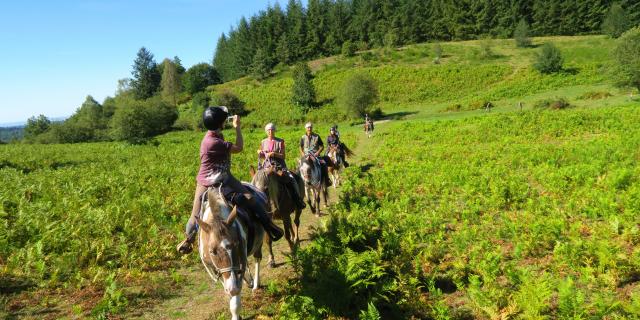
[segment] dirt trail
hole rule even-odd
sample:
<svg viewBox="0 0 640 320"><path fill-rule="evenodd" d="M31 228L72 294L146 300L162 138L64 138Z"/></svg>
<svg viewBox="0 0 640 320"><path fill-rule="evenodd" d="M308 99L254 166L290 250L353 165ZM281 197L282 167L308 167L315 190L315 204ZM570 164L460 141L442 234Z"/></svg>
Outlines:
<svg viewBox="0 0 640 320"><path fill-rule="evenodd" d="M214 284L208 276L200 262L194 264L193 260L185 261L186 267L176 271L177 276L184 282L181 288L160 302L154 301L148 306L142 306L124 317L128 319L227 319L230 315L228 311L228 297L224 292L220 283ZM265 293L271 283L284 283L294 276L292 268L286 261L286 255L290 252L286 241L281 240L274 244L273 248L277 266L271 269L265 264L268 258L267 247L263 247L263 259L261 263L261 288L253 293L244 284L242 294L242 309L241 316L245 319L262 319L261 314L274 312L279 301L272 301L270 295ZM303 212L301 216L300 232L301 248L307 244L314 229L318 227L323 217L316 218L307 207ZM366 155L367 146L375 138L367 139L364 133L359 133L356 145L353 149L355 157L349 161L357 164L362 157ZM335 189L331 187L329 191L329 203L336 203L339 198L340 189ZM250 257L250 264L253 271L253 262ZM387 122L378 120L375 124Z"/></svg>

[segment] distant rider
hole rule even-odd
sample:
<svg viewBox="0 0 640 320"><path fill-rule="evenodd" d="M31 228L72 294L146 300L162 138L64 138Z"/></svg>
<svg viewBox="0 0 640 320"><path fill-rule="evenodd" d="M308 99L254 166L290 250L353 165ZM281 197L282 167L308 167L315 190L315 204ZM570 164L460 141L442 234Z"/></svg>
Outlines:
<svg viewBox="0 0 640 320"><path fill-rule="evenodd" d="M326 185L329 186L331 185L328 175L328 171L325 158L320 156L321 152L324 150L324 146L320 136L313 132L313 126L311 122L305 124L306 133L301 137L300 144L300 152L301 156L305 156L307 153L311 153L316 158L320 160L322 175Z"/></svg>
<svg viewBox="0 0 640 320"><path fill-rule="evenodd" d="M337 125L333 125L335 126L331 127L329 136L327 138L327 143L330 147L335 147L337 151L337 157L338 163L342 162L344 164L345 168L349 166L348 162L346 161L345 152L345 146L340 140L339 134L337 130Z"/></svg>
<svg viewBox="0 0 640 320"><path fill-rule="evenodd" d="M293 173L288 170L286 164L285 141L275 136L276 126L272 123L268 123L265 127L265 131L268 137L262 140L258 154L260 160L262 160L261 164L261 168L266 169L273 168L275 172L282 171L283 175L279 175L282 179L286 187L293 199L299 209L304 209L306 206L301 195L300 195L297 181L293 175Z"/></svg>
<svg viewBox="0 0 640 320"><path fill-rule="evenodd" d="M238 115L233 115L233 126L236 130L236 140L235 144L225 141L221 132L228 115L227 107L208 107L203 114L204 125L209 131L205 134L200 147L200 168L197 177L197 185L193 202L192 212L186 226L186 238L177 246L177 250L183 254L190 253L197 234L197 230L195 217L201 213L201 197L208 187L220 188L222 195L231 203L246 209L256 220L260 222L272 240L276 241L283 236L283 230L274 224L267 214L266 210L230 172L232 153L240 153L243 149L243 139L240 126L240 119Z"/></svg>

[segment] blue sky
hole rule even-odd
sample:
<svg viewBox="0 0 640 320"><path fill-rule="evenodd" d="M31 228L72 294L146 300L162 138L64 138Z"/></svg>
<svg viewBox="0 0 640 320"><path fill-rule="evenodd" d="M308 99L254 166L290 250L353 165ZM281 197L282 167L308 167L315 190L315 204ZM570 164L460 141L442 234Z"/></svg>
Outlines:
<svg viewBox="0 0 640 320"><path fill-rule="evenodd" d="M51 118L70 116L82 103L87 95L91 95L101 103L106 96L113 96L119 79L131 77L131 66L139 49L143 46L152 52L158 64L166 57L171 58L178 56L186 67L202 62L211 62L218 37L236 24L242 16L249 17L277 1L255 0L60 0L7 0L0 3L0 124L26 121L29 117L41 114ZM280 6L285 9L287 1L280 0Z"/></svg>

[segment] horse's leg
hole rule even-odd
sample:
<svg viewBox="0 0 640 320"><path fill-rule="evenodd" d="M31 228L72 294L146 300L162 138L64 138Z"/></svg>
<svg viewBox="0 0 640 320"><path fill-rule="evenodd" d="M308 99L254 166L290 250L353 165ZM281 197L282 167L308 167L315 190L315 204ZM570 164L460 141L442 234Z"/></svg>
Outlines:
<svg viewBox="0 0 640 320"><path fill-rule="evenodd" d="M290 213L286 214L283 214L282 217L283 225L285 233L285 237L289 245L291 253L294 249L293 235L291 223L291 218Z"/></svg>
<svg viewBox="0 0 640 320"><path fill-rule="evenodd" d="M294 243L297 245L299 242L299 232L300 218L302 211L302 210L296 208L295 212L294 225L295 223L294 234Z"/></svg>
<svg viewBox="0 0 640 320"><path fill-rule="evenodd" d="M260 260L258 259L256 259L255 264L255 274L254 281L252 289L252 291L256 291L259 287L260 279Z"/></svg>
<svg viewBox="0 0 640 320"><path fill-rule="evenodd" d="M239 293L238 295L232 296L229 303L230 311L232 315L232 320L240 320L241 299L241 297Z"/></svg>
<svg viewBox="0 0 640 320"><path fill-rule="evenodd" d="M265 233L264 239L264 243L266 243L268 248L269 256L268 260L267 265L272 268L275 267L275 261L273 251L271 238L266 234Z"/></svg>
<svg viewBox="0 0 640 320"><path fill-rule="evenodd" d="M309 186L305 186L305 192L307 200L307 204L308 204L310 209L312 213L313 214L317 216L316 212L315 203L315 196Z"/></svg>
<svg viewBox="0 0 640 320"><path fill-rule="evenodd" d="M321 189L324 199L325 208L328 207L329 203L328 205L328 189L325 187L324 187Z"/></svg>
<svg viewBox="0 0 640 320"><path fill-rule="evenodd" d="M322 189L322 187L321 186L320 190L316 190L315 192L315 196L314 198L317 210L316 216L319 217L320 217L320 193Z"/></svg>

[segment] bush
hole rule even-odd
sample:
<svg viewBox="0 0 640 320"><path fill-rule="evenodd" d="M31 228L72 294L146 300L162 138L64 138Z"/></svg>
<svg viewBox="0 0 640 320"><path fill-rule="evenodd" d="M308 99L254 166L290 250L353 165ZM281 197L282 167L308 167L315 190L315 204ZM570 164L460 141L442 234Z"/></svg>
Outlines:
<svg viewBox="0 0 640 320"><path fill-rule="evenodd" d="M534 108L539 109L565 109L571 107L570 103L564 98L558 98L554 99L546 99L538 101L534 104Z"/></svg>
<svg viewBox="0 0 640 320"><path fill-rule="evenodd" d="M560 51L556 46L551 43L546 43L541 47L541 52L536 54L536 58L533 67L540 72L546 74L554 73L562 70L563 60L562 55Z"/></svg>
<svg viewBox="0 0 640 320"><path fill-rule="evenodd" d="M636 27L626 32L617 40L618 44L614 52L616 66L615 67L615 74L617 85L634 87L640 90L640 27Z"/></svg>
<svg viewBox="0 0 640 320"><path fill-rule="evenodd" d="M435 55L434 62L435 64L439 64L442 57L443 51L441 45L438 43L437 42L434 46L433 50Z"/></svg>
<svg viewBox="0 0 640 320"><path fill-rule="evenodd" d="M608 92L604 91L591 91L583 94L578 98L580 99L587 100L595 100L607 98L612 96L612 94Z"/></svg>
<svg viewBox="0 0 640 320"><path fill-rule="evenodd" d="M378 98L378 92L377 85L370 75L363 73L358 73L347 79L338 97L339 105L343 107L348 113L355 117L361 117L365 115Z"/></svg>
<svg viewBox="0 0 640 320"><path fill-rule="evenodd" d="M214 102L220 106L226 106L231 114L245 115L246 113L245 107L245 103L232 91L228 89L224 89L224 90L217 94L215 96Z"/></svg>
<svg viewBox="0 0 640 320"><path fill-rule="evenodd" d="M33 117L29 118L25 127L24 131L27 138L32 138L47 131L51 125L51 121L47 117L43 115L39 115L37 118Z"/></svg>
<svg viewBox="0 0 640 320"><path fill-rule="evenodd" d="M342 46L342 55L345 57L353 57L355 54L357 49L357 45L353 42L348 40L344 42Z"/></svg>
<svg viewBox="0 0 640 320"><path fill-rule="evenodd" d="M112 135L117 140L124 140L134 144L144 143L150 138L156 135L169 131L175 121L178 117L178 113L176 108L165 103L158 96L144 101L129 101L127 104L119 106L114 115L112 121Z"/></svg>
<svg viewBox="0 0 640 320"><path fill-rule="evenodd" d="M492 50L493 44L493 40L489 37L485 37L487 38L483 38L480 42L481 50L481 54L482 58L489 59L494 57L494 54Z"/></svg>
<svg viewBox="0 0 640 320"><path fill-rule="evenodd" d="M479 101L475 101L469 104L469 106L468 110L488 109L490 109L494 107L494 105L491 101L487 101L481 100Z"/></svg>

